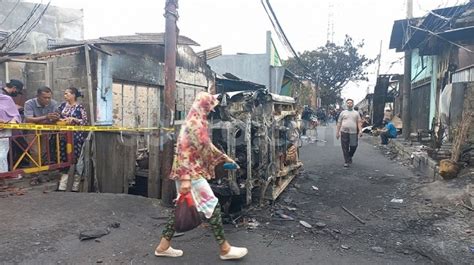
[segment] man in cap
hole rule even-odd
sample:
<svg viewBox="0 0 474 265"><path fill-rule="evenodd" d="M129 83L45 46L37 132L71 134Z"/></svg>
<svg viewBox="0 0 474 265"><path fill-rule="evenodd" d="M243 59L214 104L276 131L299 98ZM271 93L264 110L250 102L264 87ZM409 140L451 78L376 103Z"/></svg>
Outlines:
<svg viewBox="0 0 474 265"><path fill-rule="evenodd" d="M15 97L19 94L21 94L21 92L24 86L22 82L18 80L14 79L11 79L9 83L6 84L6 87L4 87L0 90L0 94L2 94L7 95L11 97Z"/></svg>

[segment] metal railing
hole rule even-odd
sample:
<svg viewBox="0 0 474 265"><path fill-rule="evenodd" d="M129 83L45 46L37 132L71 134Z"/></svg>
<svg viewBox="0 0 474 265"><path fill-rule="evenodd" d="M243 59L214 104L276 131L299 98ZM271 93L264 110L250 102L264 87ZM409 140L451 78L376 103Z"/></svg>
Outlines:
<svg viewBox="0 0 474 265"><path fill-rule="evenodd" d="M12 136L4 136L0 138L9 138L9 153L8 157L9 167L9 172L0 173L0 179L14 178L21 174L28 174L64 168L72 165L74 157L74 151L73 132L69 131L44 131L38 130L25 134L21 131L15 130L11 130L14 132Z"/></svg>

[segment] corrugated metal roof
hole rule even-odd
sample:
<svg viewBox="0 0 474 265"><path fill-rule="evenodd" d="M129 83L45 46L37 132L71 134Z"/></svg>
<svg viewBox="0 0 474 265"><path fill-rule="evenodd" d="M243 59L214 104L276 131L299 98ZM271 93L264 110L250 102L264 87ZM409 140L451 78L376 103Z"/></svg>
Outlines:
<svg viewBox="0 0 474 265"><path fill-rule="evenodd" d="M137 33L134 35L112 36L102 37L97 39L83 40L57 39L48 39L48 49L53 49L69 47L83 45L87 43L90 44L155 44L164 45L164 33ZM191 39L187 37L183 36L178 36L178 45L182 45L199 46L199 44Z"/></svg>
<svg viewBox="0 0 474 265"><path fill-rule="evenodd" d="M209 60L218 57L222 55L222 47L220 44L219 46L213 47L202 51L197 53L198 56L204 59Z"/></svg>
<svg viewBox="0 0 474 265"><path fill-rule="evenodd" d="M467 4L448 7L440 9L431 10L426 17L411 19L410 24L415 26L420 29L408 28L408 24L406 19L394 21L389 48L391 49L395 48L399 52L408 48L415 48L432 35L429 31L437 33L441 33L453 29L454 24L456 24L457 19L461 18L465 21L468 21L468 18L473 16L471 10L474 6L473 2ZM407 31L411 33L407 41L405 35ZM469 38L470 38L470 35L464 35Z"/></svg>
<svg viewBox="0 0 474 265"><path fill-rule="evenodd" d="M474 66L472 66L466 69L462 70L461 70L453 74L452 78L452 82L455 83L470 82L474 82Z"/></svg>

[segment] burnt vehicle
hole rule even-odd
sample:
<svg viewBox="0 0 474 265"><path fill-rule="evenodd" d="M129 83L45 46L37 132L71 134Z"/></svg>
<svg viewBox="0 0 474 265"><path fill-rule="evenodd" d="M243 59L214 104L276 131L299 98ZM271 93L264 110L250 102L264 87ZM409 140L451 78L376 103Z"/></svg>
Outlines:
<svg viewBox="0 0 474 265"><path fill-rule="evenodd" d="M266 199L275 200L294 178L302 166L299 156L299 138L298 115L294 98L270 93L264 90L224 93L218 95L220 103L210 118L210 125L213 143L237 161L240 167L238 170L224 171L221 166L216 172L216 179L211 182L211 186L218 197L225 198L227 202L240 197L240 203L247 206L253 202L261 202Z"/></svg>

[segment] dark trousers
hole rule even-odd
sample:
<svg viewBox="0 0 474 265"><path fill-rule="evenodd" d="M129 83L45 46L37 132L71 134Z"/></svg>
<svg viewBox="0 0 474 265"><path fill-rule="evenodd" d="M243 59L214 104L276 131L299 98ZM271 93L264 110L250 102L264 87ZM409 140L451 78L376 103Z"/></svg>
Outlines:
<svg viewBox="0 0 474 265"><path fill-rule="evenodd" d="M345 163L350 163L358 145L358 137L357 133L352 134L343 132L341 132L341 144L343 152Z"/></svg>
<svg viewBox="0 0 474 265"><path fill-rule="evenodd" d="M388 143L388 139L391 138L396 138L392 136L387 132L381 132L380 136L381 140L381 144L383 145L387 145Z"/></svg>

